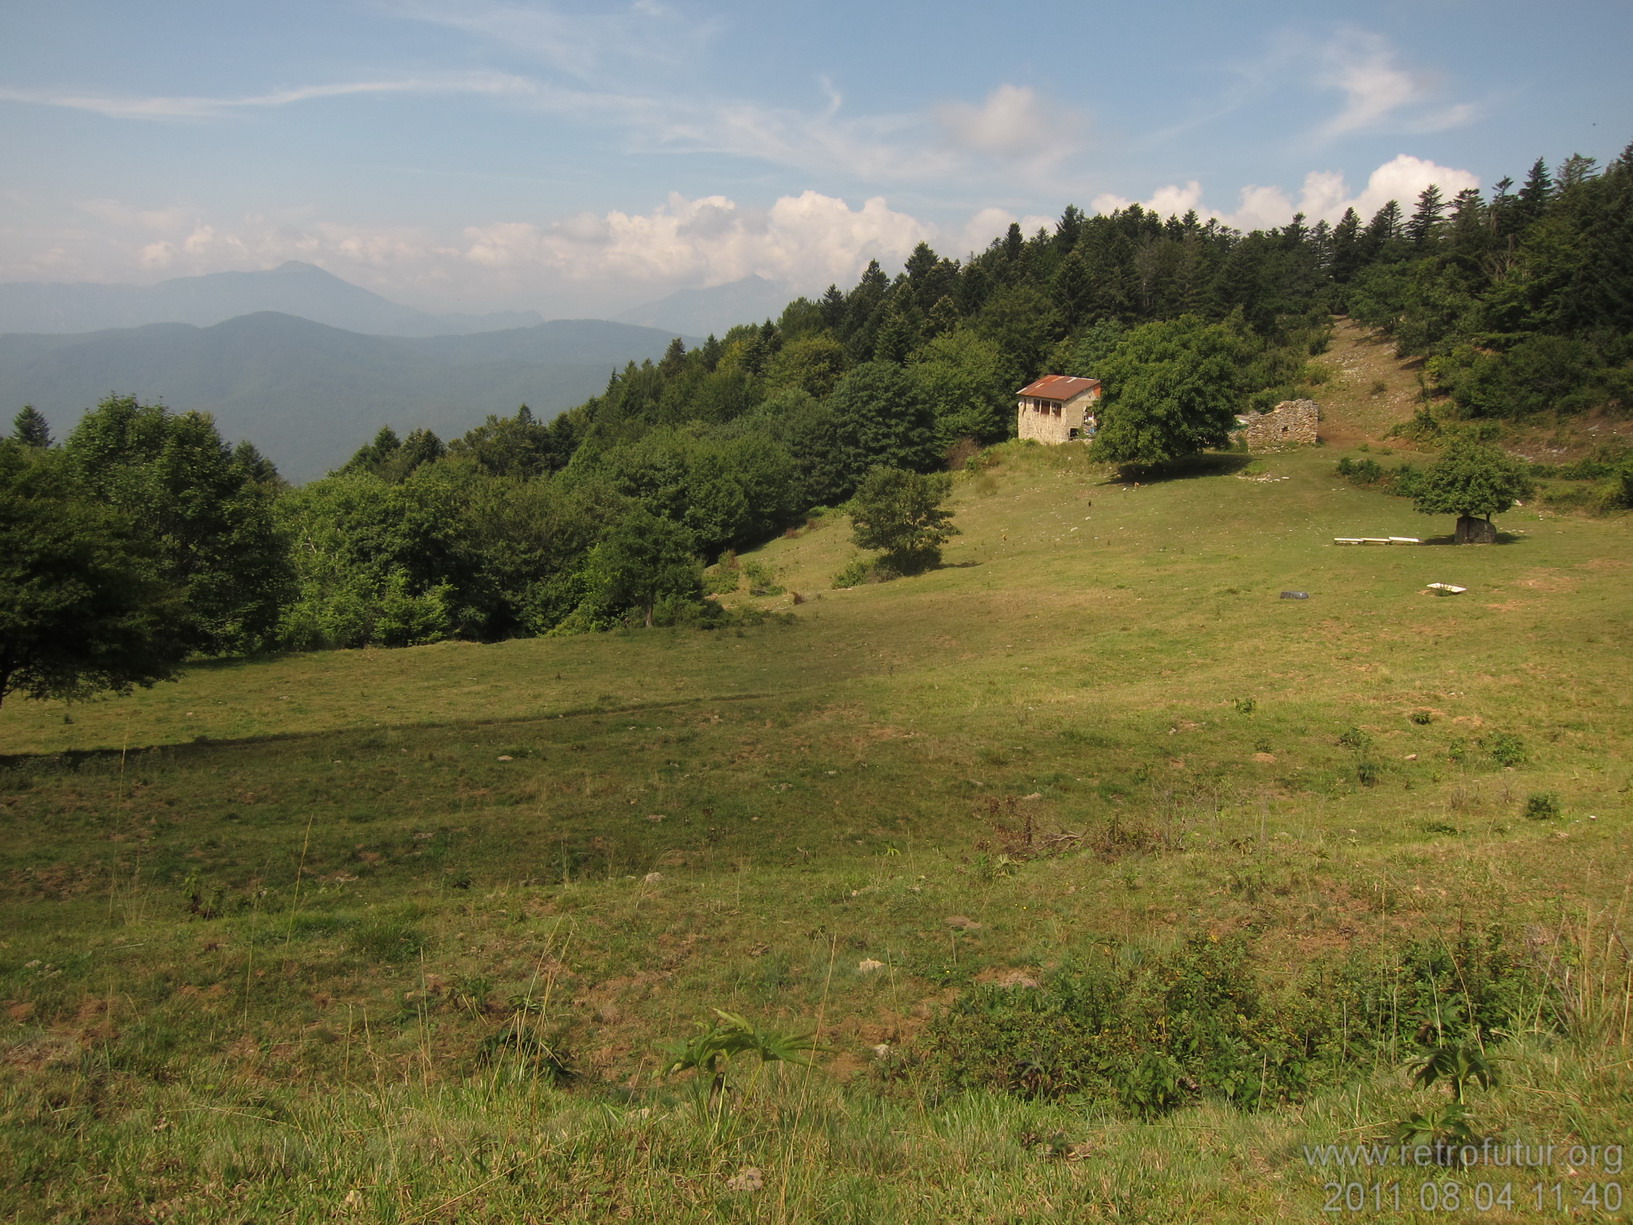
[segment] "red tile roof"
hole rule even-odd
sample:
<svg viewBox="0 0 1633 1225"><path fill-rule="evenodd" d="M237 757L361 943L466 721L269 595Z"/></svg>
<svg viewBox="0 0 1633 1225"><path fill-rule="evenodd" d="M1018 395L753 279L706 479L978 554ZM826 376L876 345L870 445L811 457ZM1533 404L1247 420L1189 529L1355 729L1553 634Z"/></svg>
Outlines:
<svg viewBox="0 0 1633 1225"><path fill-rule="evenodd" d="M1058 375L1046 375L1018 391L1016 395L1035 397L1055 401L1065 402L1082 393L1100 388L1099 381L1095 379Z"/></svg>

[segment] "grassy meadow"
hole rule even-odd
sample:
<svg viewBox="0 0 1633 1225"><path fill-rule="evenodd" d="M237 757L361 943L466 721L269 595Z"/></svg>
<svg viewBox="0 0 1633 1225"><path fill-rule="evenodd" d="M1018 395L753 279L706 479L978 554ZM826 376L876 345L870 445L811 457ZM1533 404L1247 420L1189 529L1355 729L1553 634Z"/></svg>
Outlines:
<svg viewBox="0 0 1633 1225"><path fill-rule="evenodd" d="M1147 1119L1083 1095L1017 1094L937 1079L956 1001L1035 997L1059 968L1098 958L1133 967L1210 944L1241 950L1268 999L1293 1000L1311 978L1385 951L1502 931L1538 994L1497 1054L1498 1085L1468 1095L1479 1134L1560 1145L1621 1143L1633 1123L1627 951L1633 565L1631 522L1515 508L1496 547L1450 547L1451 525L1333 475L1344 445L1266 457L1216 455L1183 476L1134 486L1086 463L1081 449L1006 445L956 481L957 537L939 571L889 584L830 589L853 552L844 516L826 515L755 554L784 593L726 598L773 614L754 625L298 656L190 669L178 684L74 707L12 700L0 715L0 1216L21 1221L1194 1221L1325 1218L1331 1192L1302 1146L1366 1142L1447 1095L1412 1085L1409 1045L1385 1044L1284 1100L1198 1101ZM659 1073L716 1008L820 1043L811 1065L737 1059L727 1093L712 1098L705 1075ZM1400 1170L1405 1219L1539 1220L1527 1198L1470 1209L1479 1170ZM1547 1169L1549 1219L1609 1216L1600 1160ZM1366 404L1373 366L1337 361L1333 403ZM1334 547L1349 535L1429 537L1423 547ZM1422 1209L1424 1182L1458 1185L1461 1208ZM1380 433L1357 409L1346 442Z"/></svg>

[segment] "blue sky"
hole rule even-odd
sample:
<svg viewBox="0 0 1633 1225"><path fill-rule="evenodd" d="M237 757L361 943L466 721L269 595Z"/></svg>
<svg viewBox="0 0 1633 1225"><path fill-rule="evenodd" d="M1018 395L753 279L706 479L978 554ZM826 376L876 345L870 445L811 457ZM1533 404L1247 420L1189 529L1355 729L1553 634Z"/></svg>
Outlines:
<svg viewBox="0 0 1633 1225"><path fill-rule="evenodd" d="M538 309L548 316L606 315L681 287L720 284L754 272L814 293L833 280L847 287L870 257L894 268L920 239L955 258L982 247L1017 218L1030 232L1072 203L1092 212L1136 201L1170 212L1192 207L1245 228L1283 224L1298 207L1314 218L1411 198L1432 180L1448 194L1578 152L1609 161L1633 138L1633 4L1441 0L1343 5L1292 2L990 3L788 5L717 0L649 0L603 5L523 0L285 0L276 3L5 0L0 30L0 279L135 282L304 259L395 299L432 310Z"/></svg>

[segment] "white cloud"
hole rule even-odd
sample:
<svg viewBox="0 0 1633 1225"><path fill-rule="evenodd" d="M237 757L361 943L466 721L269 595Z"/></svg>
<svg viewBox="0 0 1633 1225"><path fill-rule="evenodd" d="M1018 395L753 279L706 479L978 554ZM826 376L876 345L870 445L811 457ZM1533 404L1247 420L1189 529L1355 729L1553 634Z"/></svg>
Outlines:
<svg viewBox="0 0 1633 1225"><path fill-rule="evenodd" d="M1277 186L1248 186L1241 190L1237 209L1226 218L1228 224L1245 232L1274 228L1290 220L1295 210L1286 193Z"/></svg>
<svg viewBox="0 0 1633 1225"><path fill-rule="evenodd" d="M1342 215L1347 188L1342 173L1333 171L1311 171L1305 178L1298 208L1306 217L1318 220L1324 218L1332 219Z"/></svg>
<svg viewBox="0 0 1633 1225"><path fill-rule="evenodd" d="M1402 154L1372 172L1364 189L1354 198L1337 207L1338 214L1342 214L1344 207L1354 207L1364 222L1391 199L1399 202L1405 214L1410 215L1414 208L1417 196L1431 184L1437 185L1443 197L1449 200L1463 189L1480 187L1480 180L1469 172L1440 166L1433 162Z"/></svg>
<svg viewBox="0 0 1633 1225"><path fill-rule="evenodd" d="M142 269L156 272L168 269L174 261L176 252L173 244L167 241L161 241L144 245L139 252L137 262Z"/></svg>
<svg viewBox="0 0 1633 1225"><path fill-rule="evenodd" d="M610 213L602 217L578 216L547 226L511 222L467 228L465 256L474 264L515 272L528 268L573 282L613 282L626 286L719 285L756 273L767 279L815 289L830 282L850 283L871 258L898 265L918 242L932 237L930 228L874 197L855 209L842 200L809 190L796 197L782 196L767 210L743 209L723 195L691 200L672 193L665 205L647 214Z"/></svg>
<svg viewBox="0 0 1633 1225"><path fill-rule="evenodd" d="M100 198L35 213L36 221L0 227L0 280L142 281L234 269L268 268L291 258L310 262L395 300L434 310L538 309L548 314L605 315L685 286L714 286L755 274L811 294L832 282L848 288L871 258L894 272L920 240L954 259L985 249L1014 223L1028 236L1053 227L1054 218L987 207L941 226L893 207L878 195L854 204L838 196L809 190L751 208L721 194L690 198L676 193L645 212L578 213L546 221L500 219L450 232L418 226L355 225L316 217L307 209L235 217L204 215L188 203L139 204ZM1209 207L1200 180L1163 186L1142 203L1162 216L1197 213L1245 230L1283 225L1299 210L1309 219L1335 221L1351 206L1366 220L1391 198L1409 213L1422 188L1434 182L1446 198L1478 184L1475 175L1403 153L1370 172L1362 189L1352 192L1341 172L1311 171L1296 192L1273 184L1244 187L1229 212ZM1124 198L1102 194L1091 203L1101 213L1129 204Z"/></svg>
<svg viewBox="0 0 1633 1225"><path fill-rule="evenodd" d="M348 225L296 211L279 215L200 216L188 206L140 207L114 200L86 201L70 226L6 235L5 251L27 250L25 258L0 258L0 280L64 279L136 282L230 270L265 269L296 258L395 300L432 310L538 309L548 315L605 316L684 286L717 286L754 274L814 295L831 282L849 288L871 258L894 272L921 240L954 259L985 248L1016 222L1027 235L1052 226L1053 218L989 208L944 228L892 207L882 196L855 202L809 190L777 198L767 207L747 207L722 194L693 198L675 194L646 212L579 213L548 222L499 220L446 234L419 227Z"/></svg>
<svg viewBox="0 0 1633 1225"><path fill-rule="evenodd" d="M1429 74L1401 66L1396 49L1381 34L1346 26L1316 51L1317 85L1344 95L1342 110L1318 129L1318 136L1326 141L1355 132L1392 126L1398 130L1419 133L1438 131L1470 122L1476 111L1469 103L1429 108L1436 86Z"/></svg>
<svg viewBox="0 0 1633 1225"><path fill-rule="evenodd" d="M1199 215L1245 231L1277 227L1287 224L1295 213L1302 213L1310 225L1322 219L1335 223L1350 206L1366 221L1391 198L1409 214L1419 193L1433 183L1448 200L1464 188L1479 188L1479 180L1473 174L1402 153L1372 172L1363 191L1351 197L1343 174L1335 171L1312 171L1305 177L1297 202L1280 186L1250 185L1241 189L1235 210L1226 213L1205 205L1201 184L1195 180L1158 189L1142 206L1164 217L1180 215L1194 208ZM1094 197L1092 207L1101 214L1127 207L1132 201L1111 193Z"/></svg>
<svg viewBox="0 0 1633 1225"><path fill-rule="evenodd" d="M933 113L957 146L1001 160L1050 164L1059 161L1079 146L1085 122L1081 114L1071 108L1047 102L1031 87L1005 84L993 90L979 107L958 100L937 105Z"/></svg>

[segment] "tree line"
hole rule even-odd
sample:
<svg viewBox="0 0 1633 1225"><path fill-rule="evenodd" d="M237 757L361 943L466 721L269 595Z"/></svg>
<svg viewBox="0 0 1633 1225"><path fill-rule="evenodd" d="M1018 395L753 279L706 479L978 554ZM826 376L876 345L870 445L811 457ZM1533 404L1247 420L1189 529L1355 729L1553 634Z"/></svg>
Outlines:
<svg viewBox="0 0 1633 1225"><path fill-rule="evenodd" d="M1632 144L1601 174L1594 159L1573 154L1553 171L1539 158L1519 187L1505 177L1488 198L1471 188L1446 201L1435 186L1423 191L1409 219L1396 212L1374 261L1345 278L1341 300L1354 318L1392 334L1402 355L1425 356L1428 376L1466 418L1519 419L1552 412L1569 415L1602 407L1625 408L1633 399L1633 150Z"/></svg>
<svg viewBox="0 0 1633 1225"><path fill-rule="evenodd" d="M1515 415L1532 405L1624 402L1633 293L1633 161L1627 153L1603 173L1576 157L1552 177L1540 161L1520 191L1464 192L1447 204L1430 188L1409 217L1392 201L1365 223L1358 217L1244 233L1192 213L1166 219L1136 205L1091 218L1069 205L1054 226L1026 236L1018 226L962 262L919 244L894 278L871 262L853 287L791 302L776 320L737 327L690 350L677 338L662 358L615 371L601 394L545 423L524 407L445 443L429 430L382 431L329 477L291 489L251 444L224 444L209 417L111 396L56 445L40 415L25 408L0 446L0 538L8 603L0 625L0 696L126 685L188 656L474 640L707 618L701 566L850 500L876 470L928 475L1014 433L1014 391L1045 372L1090 375L1105 384L1096 452L1110 462L1145 466L1226 442L1233 415L1313 392L1331 313L1347 311L1436 359L1430 366L1468 414ZM152 619L169 628L162 653L123 678L108 661ZM103 662L80 670L50 658L53 616ZM105 622L109 644L100 656L88 627Z"/></svg>

